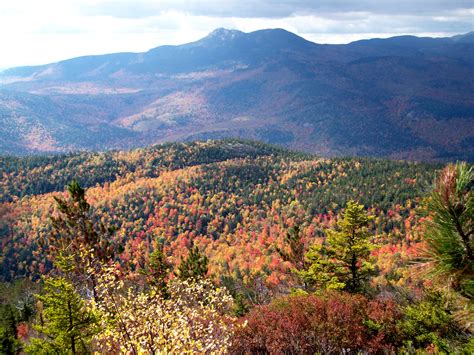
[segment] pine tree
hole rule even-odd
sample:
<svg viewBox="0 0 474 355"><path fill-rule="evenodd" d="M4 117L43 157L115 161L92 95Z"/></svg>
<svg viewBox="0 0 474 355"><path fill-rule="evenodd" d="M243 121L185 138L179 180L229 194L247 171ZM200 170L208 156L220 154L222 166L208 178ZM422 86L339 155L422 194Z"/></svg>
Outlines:
<svg viewBox="0 0 474 355"><path fill-rule="evenodd" d="M113 258L115 249L112 243L113 228L108 228L102 223L96 222L91 206L86 200L84 190L77 181L73 181L67 187L69 194L69 199L55 197L57 208L60 216L51 218L52 232L47 242L50 256L53 262L74 285L83 284L86 288L86 293L92 290L93 296L97 301L96 281L93 273L88 272L92 265L99 267Z"/></svg>
<svg viewBox="0 0 474 355"><path fill-rule="evenodd" d="M326 240L324 244L312 246L306 255L308 268L298 274L310 285L317 288L330 289L344 289L350 292L361 292L365 282L374 270L374 265L370 258L370 252L375 246L370 240L371 236L367 228L372 217L368 215L363 206L353 201L349 201L343 214L341 219L338 221L336 230L326 230Z"/></svg>
<svg viewBox="0 0 474 355"><path fill-rule="evenodd" d="M159 244L158 248L151 253L149 258L149 262L145 269L141 272L146 276L148 284L162 295L167 295L166 286L166 279L170 272L171 265L167 262L165 254L163 252L163 246Z"/></svg>
<svg viewBox="0 0 474 355"><path fill-rule="evenodd" d="M296 226L289 229L287 233L284 241L287 247L286 250L278 247L277 245L275 248L278 253L283 260L291 263L293 267L292 270L293 274L299 276L299 273L306 268L305 253L305 246L299 226ZM305 290L307 287L306 282L302 281L303 285L302 286ZM298 280L298 283L301 283L301 280Z"/></svg>
<svg viewBox="0 0 474 355"><path fill-rule="evenodd" d="M60 251L69 254L79 254L82 248L93 251L94 256L105 263L113 257L114 248L111 242L114 229L108 228L102 223L96 223L91 206L85 199L85 191L75 179L67 187L69 195L69 199L67 200L60 197L54 197L60 215L57 217L52 217L51 222L53 229L51 236L48 241L53 253Z"/></svg>
<svg viewBox="0 0 474 355"><path fill-rule="evenodd" d="M472 192L474 187L474 174L473 167L469 167L466 163L448 164L435 181L434 188L427 200L425 205L428 216L424 238L426 245L423 263L425 276L431 278L436 289L445 293L452 303L457 321L464 327L474 332L474 269L473 243L474 225L474 196Z"/></svg>
<svg viewBox="0 0 474 355"><path fill-rule="evenodd" d="M199 250L197 246L195 246L190 249L188 257L185 259L182 258L179 266L177 275L180 279L184 280L192 278L195 279L202 278L207 275L208 267L208 258L203 254Z"/></svg>
<svg viewBox="0 0 474 355"><path fill-rule="evenodd" d="M276 249L279 254L283 260L288 261L298 270L303 269L305 261L303 256L305 255L304 250L305 246L302 237L299 226L296 226L289 229L284 240L290 250L286 251L277 247Z"/></svg>
<svg viewBox="0 0 474 355"><path fill-rule="evenodd" d="M441 172L426 205L429 217L424 238L428 246L427 255L430 266L431 276L442 277L444 285L447 281L453 289L460 292L466 297L473 298L474 294L474 288L473 267L474 263L473 248L474 220L474 196L472 192L474 185L474 175L472 167L468 168L467 163L457 163L456 165L450 164Z"/></svg>
<svg viewBox="0 0 474 355"><path fill-rule="evenodd" d="M72 284L64 278L45 278L44 293L36 296L42 307L38 315L38 322L34 327L41 336L37 338L33 338L30 345L26 349L27 353L56 353L61 354L65 353L80 354L88 353L91 339L97 332L97 320L93 312L88 309L85 303L77 292Z"/></svg>

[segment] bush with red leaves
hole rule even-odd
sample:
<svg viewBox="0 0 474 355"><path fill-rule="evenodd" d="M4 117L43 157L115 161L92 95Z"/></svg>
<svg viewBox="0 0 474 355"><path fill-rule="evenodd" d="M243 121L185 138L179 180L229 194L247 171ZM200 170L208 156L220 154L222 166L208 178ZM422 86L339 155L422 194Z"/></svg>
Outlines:
<svg viewBox="0 0 474 355"><path fill-rule="evenodd" d="M378 352L385 350L393 350L392 339L396 339L396 323L401 315L395 302L389 299L379 299L371 301L361 295L331 292L321 296L314 295L292 296L278 299L269 305L255 307L245 318L247 326L239 329L234 338L231 352L236 354L253 353L292 354L337 353Z"/></svg>
<svg viewBox="0 0 474 355"><path fill-rule="evenodd" d="M28 323L22 322L17 325L17 338L23 340L23 341L27 339L28 338L29 330L30 330L29 327Z"/></svg>

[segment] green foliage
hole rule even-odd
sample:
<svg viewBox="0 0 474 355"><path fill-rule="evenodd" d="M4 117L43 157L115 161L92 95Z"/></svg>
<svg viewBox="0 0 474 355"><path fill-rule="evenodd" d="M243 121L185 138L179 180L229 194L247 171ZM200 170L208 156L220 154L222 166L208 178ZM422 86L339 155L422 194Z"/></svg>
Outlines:
<svg viewBox="0 0 474 355"><path fill-rule="evenodd" d="M336 267L332 260L328 259L325 246L319 245L315 245L310 247L310 249L306 254L306 258L308 266L308 270L303 270L299 272L300 276L310 288L318 290L321 289L344 289L346 286L345 282L341 281L336 273L339 271Z"/></svg>
<svg viewBox="0 0 474 355"><path fill-rule="evenodd" d="M464 354L469 355L474 353L474 337L471 337L464 346L460 349L460 353Z"/></svg>
<svg viewBox="0 0 474 355"><path fill-rule="evenodd" d="M440 350L448 352L449 348L448 343L446 339L453 336L452 331L452 316L446 310L441 298L439 297L431 297L418 303L405 307L404 312L404 319L400 321L399 326L403 336L406 340L406 345L412 346L416 349L424 349L433 344Z"/></svg>
<svg viewBox="0 0 474 355"><path fill-rule="evenodd" d="M239 293L235 295L234 300L234 307L233 312L235 316L240 317L244 315L249 312L250 308L248 304L245 299L245 296L241 293Z"/></svg>
<svg viewBox="0 0 474 355"><path fill-rule="evenodd" d="M427 253L429 265L429 271L432 276L441 280L443 287L447 284L464 296L472 300L474 296L474 258L473 251L474 221L474 175L473 168L464 163L458 163L454 165L448 165L440 174L436 181L435 186L426 204L430 219L427 223L425 238L428 248Z"/></svg>
<svg viewBox="0 0 474 355"><path fill-rule="evenodd" d="M146 267L142 272L147 278L147 283L153 288L163 295L167 295L166 284L166 280L170 272L171 266L166 259L163 249L162 244L159 244L158 248L151 253L149 259L148 265Z"/></svg>
<svg viewBox="0 0 474 355"><path fill-rule="evenodd" d="M179 264L178 269L177 275L180 279L184 280L189 279L197 279L206 277L208 270L208 258L203 254L202 254L197 246L193 246L189 251L189 253L186 259L181 259L181 263Z"/></svg>
<svg viewBox="0 0 474 355"><path fill-rule="evenodd" d="M65 185L75 179L80 182L82 186L88 187L114 181L121 176L132 173L144 177L157 177L164 171L202 164L206 164L244 157L255 158L261 156L277 155L289 157L304 157L303 153L292 153L280 148L257 142L233 139L228 139L220 141L194 142L182 143L170 143L158 145L143 149L136 149L126 153L113 151L104 153L90 152L45 156L8 157L0 156L0 175L2 179L0 183L0 202L10 201L17 197L58 191L62 191Z"/></svg>
<svg viewBox="0 0 474 355"><path fill-rule="evenodd" d="M16 354L21 348L21 343L17 337L17 326L19 323L20 315L16 308L9 304L2 304L0 307L0 354Z"/></svg>
<svg viewBox="0 0 474 355"><path fill-rule="evenodd" d="M337 222L338 230L326 230L327 237L324 244L312 246L306 255L308 268L299 273L302 278L310 285L317 288L328 289L344 289L351 292L362 292L365 283L374 270L374 265L370 258L370 252L374 249L375 245L371 242L371 235L368 231L367 227L372 217L368 215L363 206L353 201L349 201L343 214L341 219Z"/></svg>
<svg viewBox="0 0 474 355"><path fill-rule="evenodd" d="M85 190L81 187L77 181L73 180L67 187L70 197L69 201L59 197L54 197L60 214L58 217L52 217L51 221L53 232L48 241L53 252L59 251L65 255L77 255L81 248L92 249L95 256L102 261L110 260L113 255L112 235L114 232L113 228L108 228L102 223L96 225L91 207L85 197Z"/></svg>
<svg viewBox="0 0 474 355"><path fill-rule="evenodd" d="M27 279L20 279L10 283L0 283L0 307L12 307L17 317L18 322L27 322L34 314L35 303L34 294L36 292L40 289L40 284L34 283Z"/></svg>
<svg viewBox="0 0 474 355"><path fill-rule="evenodd" d="M15 354L21 350L23 345L21 342L20 335L18 331L18 326L27 324L31 319L34 314L34 298L32 292L38 288L38 285L31 283L27 278L10 283L0 283L0 354Z"/></svg>
<svg viewBox="0 0 474 355"><path fill-rule="evenodd" d="M70 353L75 354L88 352L93 335L97 333L97 320L95 315L92 311L88 309L84 301L76 291L73 285L64 278L46 278L43 294L37 296L40 306L37 319L37 323L34 327L40 336L31 340L31 344L26 349L27 353Z"/></svg>
<svg viewBox="0 0 474 355"><path fill-rule="evenodd" d="M221 275L220 279L220 283L227 289L229 293L232 297L234 301L233 314L238 317L240 317L248 313L251 307L250 304L251 295L249 293L253 290L251 290L243 284L242 276L239 272L235 276L225 275Z"/></svg>

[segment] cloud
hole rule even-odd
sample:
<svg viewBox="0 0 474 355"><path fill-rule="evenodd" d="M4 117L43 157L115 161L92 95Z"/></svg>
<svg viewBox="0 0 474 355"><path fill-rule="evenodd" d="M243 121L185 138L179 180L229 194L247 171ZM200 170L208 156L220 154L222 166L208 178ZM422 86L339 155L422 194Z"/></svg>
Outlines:
<svg viewBox="0 0 474 355"><path fill-rule="evenodd" d="M472 0L317 0L223 0L219 1L207 0L137 0L133 1L125 0L102 0L100 1L87 1L87 6L83 7L84 14L93 15L102 15L106 14L118 17L144 17L153 16L162 11L180 11L199 16L250 18L280 18L304 14L333 15L348 12L368 12L376 14L402 15L407 14L433 14L473 8Z"/></svg>
<svg viewBox="0 0 474 355"><path fill-rule="evenodd" d="M282 0L278 1L264 0L186 0L41 0L0 0L0 44L2 51L0 58L0 68L29 64L42 64L81 55L106 53L122 51L145 51L158 45L187 43L199 39L217 27L233 28L247 32L265 28L284 28L310 40L322 43L345 43L363 38L382 37L403 34L411 34L425 36L448 36L473 30L474 6L471 1L455 0L360 0L356 1L340 0Z"/></svg>

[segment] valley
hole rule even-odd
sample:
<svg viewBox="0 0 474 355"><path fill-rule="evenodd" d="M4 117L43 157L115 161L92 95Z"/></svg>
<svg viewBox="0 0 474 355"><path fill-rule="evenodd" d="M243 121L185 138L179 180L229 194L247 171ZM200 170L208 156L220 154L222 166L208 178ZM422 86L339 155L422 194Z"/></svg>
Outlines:
<svg viewBox="0 0 474 355"><path fill-rule="evenodd" d="M258 140L328 157L337 156L375 156L399 159L442 161L459 159L472 160L474 129L472 93L474 46L472 33L450 38L421 38L406 36L358 41L344 45L319 45L280 29L264 30L248 33L232 30L218 29L199 41L183 45L157 47L145 53L124 53L76 58L43 66L13 68L0 72L0 151L4 154L33 154L90 150L128 149L156 143L201 139L238 138Z"/></svg>

